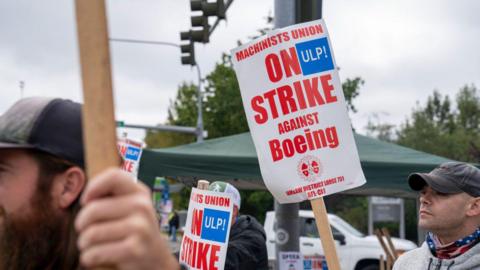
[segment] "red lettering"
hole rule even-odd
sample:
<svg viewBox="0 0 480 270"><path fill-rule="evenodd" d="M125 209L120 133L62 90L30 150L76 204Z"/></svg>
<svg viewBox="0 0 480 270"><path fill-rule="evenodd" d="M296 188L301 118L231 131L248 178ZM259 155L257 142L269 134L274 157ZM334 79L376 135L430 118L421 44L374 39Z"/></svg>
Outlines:
<svg viewBox="0 0 480 270"><path fill-rule="evenodd" d="M282 112L284 115L297 111L297 108L295 100L293 97L293 92L290 86L286 85L278 88L277 90Z"/></svg>
<svg viewBox="0 0 480 270"><path fill-rule="evenodd" d="M268 119L268 115L266 109L259 104L263 104L264 101L262 97L260 96L255 96L251 101L251 105L253 110L259 114L255 114L254 118L255 120L258 124L262 124L266 122Z"/></svg>
<svg viewBox="0 0 480 270"><path fill-rule="evenodd" d="M303 90L299 81L297 81L293 83L296 94L297 99L300 109L305 109L306 107L305 96L304 98Z"/></svg>
<svg viewBox="0 0 480 270"><path fill-rule="evenodd" d="M244 59L245 57L244 53L242 52L244 51L240 51L236 52L236 55L237 61L240 61Z"/></svg>
<svg viewBox="0 0 480 270"><path fill-rule="evenodd" d="M334 148L338 147L339 143L336 127L332 126L325 129L319 129L312 132L308 129L304 129L304 134L295 136L293 140L289 138L286 138L282 140L274 139L269 141L269 145L271 153L272 158L274 162L281 160L285 157L287 158L293 156L297 153L304 153L308 150L313 150L323 148Z"/></svg>
<svg viewBox="0 0 480 270"><path fill-rule="evenodd" d="M215 270L219 269L215 266L215 264L218 260L219 256L218 258L217 252L220 250L220 246L216 245L211 245L210 260L209 269L211 270Z"/></svg>
<svg viewBox="0 0 480 270"><path fill-rule="evenodd" d="M321 84L324 92L326 103L336 102L338 98L331 93L334 89L333 85L329 83L331 80L332 79L330 74L327 74L320 77Z"/></svg>
<svg viewBox="0 0 480 270"><path fill-rule="evenodd" d="M281 58L282 62L285 72L285 74L287 78L292 76L292 69L295 75L297 75L301 74L301 70L295 47L292 47L287 50L281 50L280 53Z"/></svg>
<svg viewBox="0 0 480 270"><path fill-rule="evenodd" d="M267 71L270 81L274 82L278 82L283 76L282 69L280 65L280 61L277 55L272 53L273 54L268 54L265 59L265 63Z"/></svg>
<svg viewBox="0 0 480 270"><path fill-rule="evenodd" d="M306 145L306 141L304 136L299 135L295 137L294 138L294 143L296 151L297 152L301 154L301 153L305 153L307 149Z"/></svg>
<svg viewBox="0 0 480 270"><path fill-rule="evenodd" d="M269 143L271 154L274 162L279 160L283 159L283 154L281 149L280 148L280 144L279 140L275 139L274 140L270 140Z"/></svg>
<svg viewBox="0 0 480 270"><path fill-rule="evenodd" d="M194 235L200 236L203 217L203 210L198 209L194 209L193 211L192 222L191 233Z"/></svg>
<svg viewBox="0 0 480 270"><path fill-rule="evenodd" d="M207 255L210 244L200 242L199 244L198 253L197 259L196 268L201 269L207 269Z"/></svg>
<svg viewBox="0 0 480 270"><path fill-rule="evenodd" d="M278 116L278 112L275 104L275 100L274 98L276 94L276 90L274 89L269 91L265 93L264 92L264 96L268 101L272 115L273 119L276 119Z"/></svg>
<svg viewBox="0 0 480 270"><path fill-rule="evenodd" d="M313 107L317 105L323 105L325 102L318 89L318 78L314 76L311 80L305 79L303 82L309 105L309 107Z"/></svg>
<svg viewBox="0 0 480 270"><path fill-rule="evenodd" d="M282 143L283 150L286 157L292 157L295 153L294 147L292 141L289 139L284 139Z"/></svg>

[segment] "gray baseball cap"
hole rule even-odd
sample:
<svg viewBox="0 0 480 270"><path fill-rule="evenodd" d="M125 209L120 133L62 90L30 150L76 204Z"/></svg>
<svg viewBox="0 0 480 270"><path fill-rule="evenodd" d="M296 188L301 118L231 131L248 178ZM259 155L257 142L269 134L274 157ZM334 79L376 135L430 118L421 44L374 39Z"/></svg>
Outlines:
<svg viewBox="0 0 480 270"><path fill-rule="evenodd" d="M68 100L56 98L34 97L21 99L17 102L2 115L0 117L0 149L10 148L11 149L35 149L51 154L69 161L83 168L84 168L84 155L82 136L81 109L81 104Z"/></svg>
<svg viewBox="0 0 480 270"><path fill-rule="evenodd" d="M440 165L429 173L413 173L408 178L408 183L413 190L420 191L426 184L434 190L442 193L453 194L464 192L474 197L480 197L480 170L471 164L460 162L447 162Z"/></svg>

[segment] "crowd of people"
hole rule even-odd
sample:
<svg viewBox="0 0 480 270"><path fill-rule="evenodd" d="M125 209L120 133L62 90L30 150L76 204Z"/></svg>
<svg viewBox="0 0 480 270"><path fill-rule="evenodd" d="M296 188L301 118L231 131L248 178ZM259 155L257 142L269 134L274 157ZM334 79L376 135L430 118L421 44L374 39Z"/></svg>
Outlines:
<svg viewBox="0 0 480 270"><path fill-rule="evenodd" d="M149 189L140 182L132 181L131 176L118 168L109 168L88 181L85 171L84 152L82 139L81 104L64 99L35 97L20 100L0 116L0 269L28 270L33 269L78 269L107 266L112 266L116 269L178 269L182 267L170 250L168 241L160 232ZM428 231L426 240L421 247L401 255L393 269L480 269L480 170L469 164L458 162L449 162L441 165L429 173L413 173L407 180L412 189L419 192L420 207L419 226ZM225 269L268 269L265 230L254 217L239 214L241 199L238 190L230 184L223 182L213 182L208 188L213 191L230 193L234 199L234 206ZM176 233L179 226L178 216L175 211L170 221L170 236L172 241L176 241Z"/></svg>

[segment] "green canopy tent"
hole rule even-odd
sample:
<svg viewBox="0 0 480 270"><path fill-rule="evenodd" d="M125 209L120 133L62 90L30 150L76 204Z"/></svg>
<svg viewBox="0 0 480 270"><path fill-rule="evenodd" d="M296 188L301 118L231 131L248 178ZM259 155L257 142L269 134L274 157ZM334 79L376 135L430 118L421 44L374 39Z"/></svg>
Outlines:
<svg viewBox="0 0 480 270"><path fill-rule="evenodd" d="M231 182L241 189L265 189L262 178L254 145L249 132L230 136L170 148L156 149L145 149L141 158L139 172L139 178L151 187L156 176L168 176L176 178L185 183L192 185L197 179L207 179L211 181L220 180ZM451 160L444 158L357 134L354 134L363 170L367 179L367 183L361 187L345 192L349 194L389 196L412 198L416 195L409 190L406 181L407 176L412 172L418 171L423 172L429 171L439 164Z"/></svg>

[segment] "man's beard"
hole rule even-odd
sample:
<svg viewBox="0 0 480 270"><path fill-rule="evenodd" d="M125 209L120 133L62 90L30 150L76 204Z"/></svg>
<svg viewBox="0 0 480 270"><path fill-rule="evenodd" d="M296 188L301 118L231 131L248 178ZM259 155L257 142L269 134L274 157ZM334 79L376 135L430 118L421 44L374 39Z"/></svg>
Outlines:
<svg viewBox="0 0 480 270"><path fill-rule="evenodd" d="M0 225L0 270L59 269L63 268L57 268L61 265L65 266L66 255L68 248L67 242L74 239L64 239L66 235L67 226L71 225L68 220L67 215L55 210L52 206L50 196L37 193L31 201L30 214L20 213L7 214L0 206L0 216L3 220L3 224ZM78 258L74 258L74 265Z"/></svg>

